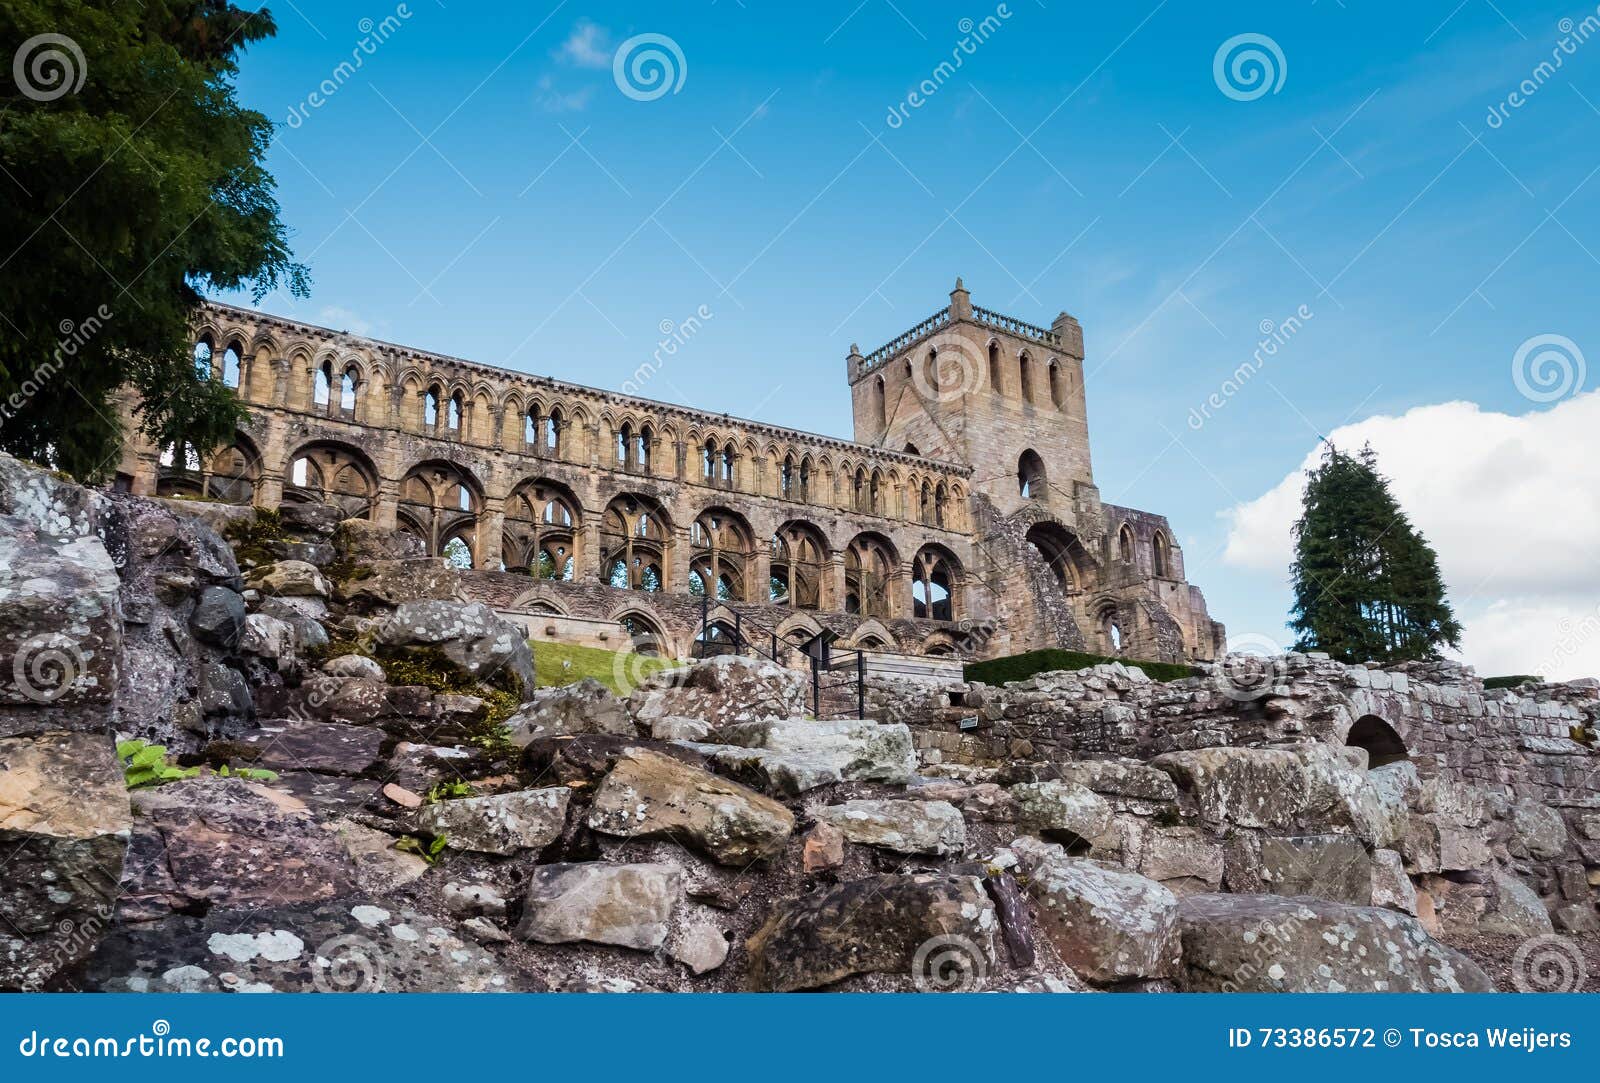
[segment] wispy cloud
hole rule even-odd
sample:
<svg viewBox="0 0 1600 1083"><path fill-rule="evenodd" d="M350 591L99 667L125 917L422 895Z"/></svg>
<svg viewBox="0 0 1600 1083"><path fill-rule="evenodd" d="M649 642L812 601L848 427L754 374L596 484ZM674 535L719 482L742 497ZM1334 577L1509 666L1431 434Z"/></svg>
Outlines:
<svg viewBox="0 0 1600 1083"><path fill-rule="evenodd" d="M580 19L556 53L557 58L579 67L599 69L610 68L614 53L609 31L588 19Z"/></svg>
<svg viewBox="0 0 1600 1083"><path fill-rule="evenodd" d="M591 84L569 91L558 88L553 77L547 74L538 80L535 100L540 107L547 112L555 113L578 112L586 108L593 95L594 88Z"/></svg>

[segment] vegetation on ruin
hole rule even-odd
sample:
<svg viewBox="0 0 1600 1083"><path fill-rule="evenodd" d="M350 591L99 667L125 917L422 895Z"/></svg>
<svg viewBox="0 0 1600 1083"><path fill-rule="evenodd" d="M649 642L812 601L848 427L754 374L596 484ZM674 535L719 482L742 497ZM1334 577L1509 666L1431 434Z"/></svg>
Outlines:
<svg viewBox="0 0 1600 1083"><path fill-rule="evenodd" d="M278 511L265 508L255 508L253 518L232 520L226 524L222 532L233 548L236 561L242 565L257 565L271 563L276 559L268 547L270 542L281 540L287 537Z"/></svg>
<svg viewBox="0 0 1600 1083"><path fill-rule="evenodd" d="M965 681L997 686L1027 679L1040 673L1079 670L1114 662L1140 669L1153 680L1167 682L1197 675L1198 670L1190 665L1132 660L1059 649L1044 649L968 664L964 668Z"/></svg>
<svg viewBox="0 0 1600 1083"><path fill-rule="evenodd" d="M233 87L241 52L277 30L270 15L217 0L149 0L143 3L84 4L47 0L20 0L0 6L0 40L20 44L43 34L64 37L75 45L53 72L25 69L21 52L0 95L0 169L9 180L0 208L0 233L21 248L0 270L7 319L0 322L0 401L25 402L0 429L0 448L88 481L101 481L115 469L122 439L116 395L127 386L137 401L136 423L159 447L186 441L202 454L231 442L246 413L233 390L197 374L189 325L204 292L249 288L257 299L279 286L303 297L308 291L307 269L293 260L264 158L274 133L268 117L240 106ZM17 71L36 81L20 86Z"/></svg>
<svg viewBox="0 0 1600 1083"><path fill-rule="evenodd" d="M671 659L646 656L628 652L614 652L596 648L541 641L533 644L537 687L550 687L571 684L589 678L597 680L614 693L625 696L633 685L646 677L681 664Z"/></svg>
<svg viewBox="0 0 1600 1083"><path fill-rule="evenodd" d="M1293 529L1297 554L1291 570L1295 600L1289 625L1297 634L1296 651L1324 651L1338 661L1355 664L1370 661L1386 663L1436 658L1441 646L1458 647L1461 629L1447 600L1435 553L1398 505L1369 445L1353 457L1328 444L1321 463L1308 473L1302 516Z"/></svg>
<svg viewBox="0 0 1600 1083"><path fill-rule="evenodd" d="M1544 678L1534 675L1508 675L1495 677L1485 678L1483 684L1485 690L1505 689L1517 687L1524 684L1541 682Z"/></svg>

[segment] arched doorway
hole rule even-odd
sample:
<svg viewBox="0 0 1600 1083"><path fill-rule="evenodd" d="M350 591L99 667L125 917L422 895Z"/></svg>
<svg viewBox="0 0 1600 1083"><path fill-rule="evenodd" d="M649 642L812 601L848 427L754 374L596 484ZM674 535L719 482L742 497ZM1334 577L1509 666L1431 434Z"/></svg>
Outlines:
<svg viewBox="0 0 1600 1083"><path fill-rule="evenodd" d="M1363 748L1368 754L1368 767L1373 768L1410 759L1409 752L1397 731L1384 720L1374 715L1364 715L1352 726L1346 738L1346 746Z"/></svg>

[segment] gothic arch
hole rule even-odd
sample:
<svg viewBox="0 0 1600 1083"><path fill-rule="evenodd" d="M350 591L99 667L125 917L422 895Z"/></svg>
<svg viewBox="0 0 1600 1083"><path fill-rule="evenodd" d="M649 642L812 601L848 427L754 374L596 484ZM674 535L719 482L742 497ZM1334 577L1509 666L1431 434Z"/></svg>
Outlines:
<svg viewBox="0 0 1600 1083"><path fill-rule="evenodd" d="M1402 738L1393 726L1379 716L1368 714L1361 717L1353 724L1345 739L1345 745L1364 749L1368 754L1368 767L1372 768L1410 759L1410 753Z"/></svg>
<svg viewBox="0 0 1600 1083"><path fill-rule="evenodd" d="M887 538L874 532L861 532L848 544L845 554L845 591L844 608L846 612L868 617L886 617L894 614L891 585L898 568L898 558L892 545Z"/></svg>
<svg viewBox="0 0 1600 1083"><path fill-rule="evenodd" d="M924 546L913 559L911 597L913 618L952 621L959 616L960 566L955 556L942 546L931 544Z"/></svg>
<svg viewBox="0 0 1600 1083"><path fill-rule="evenodd" d="M576 573L579 540L582 531L581 506L575 494L563 484L544 478L528 478L516 485L506 500L502 538L502 562L508 571L524 571L536 578L571 581Z"/></svg>
<svg viewBox="0 0 1600 1083"><path fill-rule="evenodd" d="M625 493L613 498L605 509L600 528L600 551L599 572L601 580L614 588L658 592L667 590L673 527L660 503L642 494Z"/></svg>
<svg viewBox="0 0 1600 1083"><path fill-rule="evenodd" d="M1094 566L1087 551L1077 536L1054 521L1046 520L1033 525L1026 534L1026 539L1046 562L1064 593L1075 594L1088 589L1094 579Z"/></svg>
<svg viewBox="0 0 1600 1083"><path fill-rule="evenodd" d="M289 457L284 479L284 502L306 502L334 504L341 508L345 518L370 519L377 497L377 471L365 453L350 445L334 441L316 441L302 446Z"/></svg>
<svg viewBox="0 0 1600 1083"><path fill-rule="evenodd" d="M790 520L779 526L770 539L770 569L768 601L801 609L820 609L823 597L822 582L829 551L825 536L814 524L803 520Z"/></svg>
<svg viewBox="0 0 1600 1083"><path fill-rule="evenodd" d="M749 600L749 577L753 572L754 536L748 523L743 516L725 507L711 507L702 512L690 527L691 551L689 593L695 597L705 596L720 602Z"/></svg>
<svg viewBox="0 0 1600 1083"><path fill-rule="evenodd" d="M478 516L482 509L483 491L481 484L467 468L445 460L427 460L413 466L402 479L396 515L400 526L422 538L428 555L444 557L458 567L478 566L483 556L476 551L476 529Z"/></svg>

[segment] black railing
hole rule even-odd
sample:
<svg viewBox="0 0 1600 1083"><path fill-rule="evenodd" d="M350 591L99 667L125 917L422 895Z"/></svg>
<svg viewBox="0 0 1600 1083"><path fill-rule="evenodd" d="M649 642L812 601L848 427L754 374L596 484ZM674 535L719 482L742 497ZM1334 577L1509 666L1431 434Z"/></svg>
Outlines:
<svg viewBox="0 0 1600 1083"><path fill-rule="evenodd" d="M774 630L747 622L737 610L729 609L733 619L732 624L710 620L711 603L709 595L702 595L701 624L691 652L696 659L735 654L762 657L787 668L780 652L784 642ZM855 694L856 718L865 718L865 677L867 652L859 648L834 649L829 642L817 647L820 638L805 646L795 646L808 660L811 678L812 714L819 720L824 718L824 691L852 687ZM836 673L845 669L850 676L832 683L825 683L823 676Z"/></svg>

